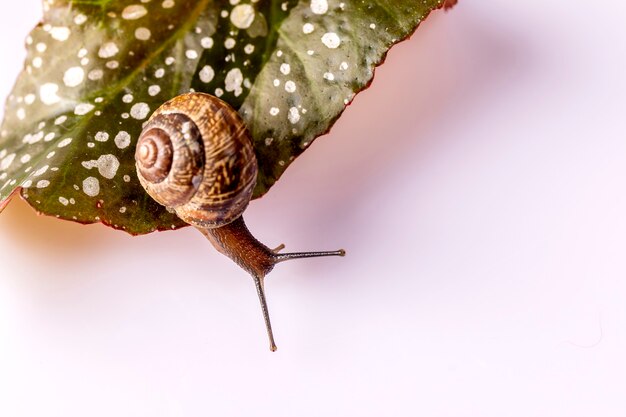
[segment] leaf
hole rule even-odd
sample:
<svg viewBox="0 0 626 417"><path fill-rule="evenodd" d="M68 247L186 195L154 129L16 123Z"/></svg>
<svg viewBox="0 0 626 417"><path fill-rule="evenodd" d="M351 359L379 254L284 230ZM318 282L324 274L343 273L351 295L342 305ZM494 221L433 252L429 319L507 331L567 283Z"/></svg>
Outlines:
<svg viewBox="0 0 626 417"><path fill-rule="evenodd" d="M20 188L23 197L39 212L84 223L100 222L136 234L184 226L179 219L152 200L139 185L134 169L134 145L145 121L160 104L177 95L192 90L215 94L239 110L252 135L260 169L254 197L264 195L289 165L317 136L326 133L355 95L372 81L374 67L380 63L390 46L410 35L430 11L448 4L444 0L300 1L269 1L95 0L59 0L44 3L44 19L26 39L27 55L25 67L6 103L5 119L0 129L0 208Z"/></svg>

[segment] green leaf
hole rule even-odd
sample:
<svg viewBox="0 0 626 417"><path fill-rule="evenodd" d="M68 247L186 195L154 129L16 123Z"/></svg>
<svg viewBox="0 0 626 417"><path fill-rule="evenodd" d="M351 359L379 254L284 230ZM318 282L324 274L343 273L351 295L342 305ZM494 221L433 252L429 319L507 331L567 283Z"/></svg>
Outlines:
<svg viewBox="0 0 626 417"><path fill-rule="evenodd" d="M375 69L391 45L409 36L429 12L444 5L444 0L301 1L175 0L59 0L44 3L44 19L26 39L28 53L24 69L6 103L5 119L0 129L0 210L20 188L24 198L39 212L84 223L100 222L136 234L184 226L179 219L152 200L139 185L134 169L134 145L145 121L160 104L177 95L192 90L215 94L239 110L252 135L260 169L254 197L264 195L289 165L317 137L328 130L357 93L370 83Z"/></svg>

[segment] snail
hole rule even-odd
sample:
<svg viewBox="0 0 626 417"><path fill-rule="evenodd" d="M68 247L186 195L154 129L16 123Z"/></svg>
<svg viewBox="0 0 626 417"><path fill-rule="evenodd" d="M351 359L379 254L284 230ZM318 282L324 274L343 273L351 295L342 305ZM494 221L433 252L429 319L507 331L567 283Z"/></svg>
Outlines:
<svg viewBox="0 0 626 417"><path fill-rule="evenodd" d="M254 238L245 225L242 214L251 199L257 176L257 162L249 132L239 115L231 106L216 97L202 93L188 93L173 98L157 109L146 123L138 140L135 155L137 173L141 184L151 197L169 210L175 212L182 220L198 229L213 245L221 253L232 259L253 277L260 302L270 344L270 350L276 350L264 289L264 279L277 263L293 259L327 256L345 256L345 250L315 252L281 253L284 244L272 250Z"/></svg>

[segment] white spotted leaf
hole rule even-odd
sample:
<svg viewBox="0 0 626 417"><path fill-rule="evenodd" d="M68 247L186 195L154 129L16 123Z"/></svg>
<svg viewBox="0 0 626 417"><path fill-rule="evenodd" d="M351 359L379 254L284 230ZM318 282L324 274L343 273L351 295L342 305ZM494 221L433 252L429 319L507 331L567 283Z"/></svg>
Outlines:
<svg viewBox="0 0 626 417"><path fill-rule="evenodd" d="M159 105L176 95L193 90L213 94L230 103L242 116L252 135L260 169L254 197L262 196L278 179L289 164L319 136L327 131L359 91L370 83L375 68L393 44L409 36L430 12L445 5L446 0L306 0L271 1L237 0L44 0L44 20L26 37L27 60L6 105L5 118L0 129L0 211L17 191L41 213L84 223L101 222L134 234L181 227L183 223L144 193L135 175L134 147L144 122Z"/></svg>

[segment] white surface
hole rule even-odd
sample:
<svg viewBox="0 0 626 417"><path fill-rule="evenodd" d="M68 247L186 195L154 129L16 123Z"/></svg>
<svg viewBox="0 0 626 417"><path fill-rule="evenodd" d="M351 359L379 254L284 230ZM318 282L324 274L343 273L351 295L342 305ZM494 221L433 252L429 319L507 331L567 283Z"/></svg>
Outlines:
<svg viewBox="0 0 626 417"><path fill-rule="evenodd" d="M279 265L266 282L279 351L270 354L252 281L191 229L136 238L98 226L84 226L35 216L22 202L13 202L0 218L0 416L158 417L163 416L622 416L626 407L626 128L624 114L626 59L625 2L609 0L598 6L585 2L535 0L512 2L463 1L451 13L429 19L411 40L393 49L370 90L360 95L329 135L321 139L293 165L272 192L247 211L248 226L268 245L286 242L288 249L347 249L347 258L303 261ZM39 16L39 1L25 0L0 16L0 94L6 96L23 60L21 40Z"/></svg>

